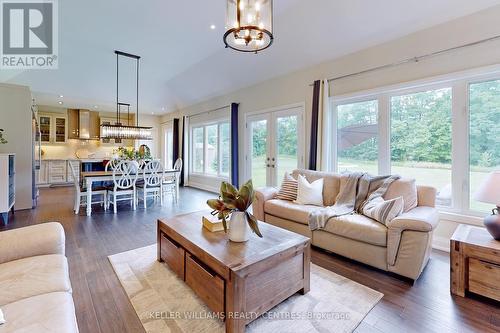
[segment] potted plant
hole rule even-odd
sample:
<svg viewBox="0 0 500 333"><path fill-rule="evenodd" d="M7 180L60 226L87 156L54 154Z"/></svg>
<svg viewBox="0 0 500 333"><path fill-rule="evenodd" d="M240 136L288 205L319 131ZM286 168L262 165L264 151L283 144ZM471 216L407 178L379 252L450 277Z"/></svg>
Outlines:
<svg viewBox="0 0 500 333"><path fill-rule="evenodd" d="M220 188L220 195L218 199L211 199L207 201L208 206L214 210L213 215L217 215L222 221L223 226L226 233L228 232L227 220L230 215L229 226L229 239L234 242L244 242L249 239L251 230L260 237L263 237L258 226L258 221L248 210L254 199L255 194L251 179L238 189L231 184L223 181Z"/></svg>
<svg viewBox="0 0 500 333"><path fill-rule="evenodd" d="M4 130L2 129L0 129L0 144L7 144L8 142L3 136L3 134Z"/></svg>

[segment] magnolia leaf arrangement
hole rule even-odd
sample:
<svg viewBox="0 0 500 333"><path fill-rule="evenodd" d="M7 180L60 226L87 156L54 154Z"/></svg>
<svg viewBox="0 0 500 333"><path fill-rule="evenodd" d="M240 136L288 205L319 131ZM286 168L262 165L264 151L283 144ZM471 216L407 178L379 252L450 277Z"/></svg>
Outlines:
<svg viewBox="0 0 500 333"><path fill-rule="evenodd" d="M0 129L0 144L7 144L8 142L3 136L3 134L4 130L2 129Z"/></svg>
<svg viewBox="0 0 500 333"><path fill-rule="evenodd" d="M208 206L214 210L213 215L217 215L220 220L222 220L224 231L227 232L227 220L231 213L236 212L244 212L247 221L252 231L260 237L263 237L259 229L257 219L251 213L247 211L254 199L255 195L251 179L241 186L239 190L231 184L227 182L221 182L220 195L218 199L211 199L207 201Z"/></svg>

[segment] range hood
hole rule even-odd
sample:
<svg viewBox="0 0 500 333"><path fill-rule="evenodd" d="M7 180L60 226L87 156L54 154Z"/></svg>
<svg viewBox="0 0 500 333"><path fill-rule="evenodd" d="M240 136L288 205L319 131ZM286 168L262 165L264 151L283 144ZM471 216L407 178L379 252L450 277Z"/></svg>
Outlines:
<svg viewBox="0 0 500 333"><path fill-rule="evenodd" d="M68 109L68 117L69 133L70 139L93 140L100 140L100 124L99 113L88 110L82 109Z"/></svg>

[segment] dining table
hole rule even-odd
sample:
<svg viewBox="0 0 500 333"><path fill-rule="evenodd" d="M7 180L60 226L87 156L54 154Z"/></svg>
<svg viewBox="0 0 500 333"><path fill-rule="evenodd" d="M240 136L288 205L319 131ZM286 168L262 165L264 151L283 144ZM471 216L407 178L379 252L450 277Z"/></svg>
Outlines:
<svg viewBox="0 0 500 333"><path fill-rule="evenodd" d="M84 171L86 172L81 172L82 184L84 184L86 189L87 203L92 203L92 187L94 183L101 182L106 182L113 181L113 171ZM174 177L174 180L178 175L180 170L174 169L168 169L163 171L165 177ZM91 217L92 211L92 204L86 204L86 215ZM178 198L179 192L179 182L177 178L175 181L175 190ZM144 172L139 171L137 176L137 180L144 179Z"/></svg>

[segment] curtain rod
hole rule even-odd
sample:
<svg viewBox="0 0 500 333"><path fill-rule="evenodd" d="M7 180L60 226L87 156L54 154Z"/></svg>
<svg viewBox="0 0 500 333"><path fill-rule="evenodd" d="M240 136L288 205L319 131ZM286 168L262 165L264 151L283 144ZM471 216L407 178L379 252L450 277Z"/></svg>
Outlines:
<svg viewBox="0 0 500 333"><path fill-rule="evenodd" d="M189 118L203 114L208 113L214 112L226 108L230 107L232 105L227 105L217 108L206 111L201 112L191 115L187 115L188 119ZM173 121L174 118L175 120L175 117L171 119L160 123L161 125ZM183 116L178 116L181 117Z"/></svg>
<svg viewBox="0 0 500 333"><path fill-rule="evenodd" d="M189 118L203 114L208 113L209 113L224 109L225 108L227 108L231 106L230 104L223 106L213 109L206 111L205 111L190 115L186 116Z"/></svg>
<svg viewBox="0 0 500 333"><path fill-rule="evenodd" d="M465 48L500 39L500 34L492 37L469 43L441 50L423 55L405 59L401 61L393 63L383 65L352 73L328 79L328 83L329 82L342 79L349 77L356 76L364 74L371 72L389 68L394 67L408 63L416 63L422 60L439 55L450 52ZM311 84L308 86L312 86L315 84Z"/></svg>

